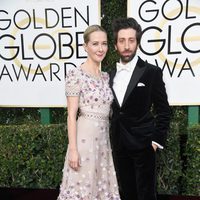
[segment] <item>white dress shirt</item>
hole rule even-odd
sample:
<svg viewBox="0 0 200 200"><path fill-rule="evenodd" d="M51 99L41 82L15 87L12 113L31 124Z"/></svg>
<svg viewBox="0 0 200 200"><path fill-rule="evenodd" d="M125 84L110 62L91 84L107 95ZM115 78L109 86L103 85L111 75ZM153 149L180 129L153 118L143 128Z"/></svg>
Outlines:
<svg viewBox="0 0 200 200"><path fill-rule="evenodd" d="M121 107L125 94L126 90L130 81L132 74L138 60L138 56L135 56L132 60L125 65L124 65L120 62L121 63L117 63L117 65L123 65L124 67L124 69L120 70L117 68L117 71L113 81L113 88L115 92L117 99ZM125 69L127 68L128 70Z"/></svg>
<svg viewBox="0 0 200 200"><path fill-rule="evenodd" d="M120 60L120 63L117 63L117 71L115 76L113 80L113 88L118 101L120 106L122 106L123 100L129 83L134 70L137 62L138 60L138 56L135 56L132 60L125 65L122 64ZM151 142L155 144L159 147L157 148L163 149L163 146L153 141Z"/></svg>

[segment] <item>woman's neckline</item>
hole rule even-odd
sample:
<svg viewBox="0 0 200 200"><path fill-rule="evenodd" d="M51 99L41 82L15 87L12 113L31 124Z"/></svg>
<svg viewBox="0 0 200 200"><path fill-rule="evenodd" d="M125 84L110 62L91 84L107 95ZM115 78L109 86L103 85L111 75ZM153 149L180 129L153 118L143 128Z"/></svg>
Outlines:
<svg viewBox="0 0 200 200"><path fill-rule="evenodd" d="M86 71L80 66L80 70L86 75L90 77L98 80L102 78L102 74L100 70L99 71L99 76L94 75Z"/></svg>

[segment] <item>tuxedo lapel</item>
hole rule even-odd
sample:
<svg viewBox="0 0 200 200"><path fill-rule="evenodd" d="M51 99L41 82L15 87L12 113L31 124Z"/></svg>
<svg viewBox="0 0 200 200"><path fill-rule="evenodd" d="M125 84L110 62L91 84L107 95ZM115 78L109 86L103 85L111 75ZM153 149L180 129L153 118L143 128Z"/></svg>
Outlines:
<svg viewBox="0 0 200 200"><path fill-rule="evenodd" d="M118 101L117 97L113 88L113 80L117 71L116 68L112 71L111 70L110 77L110 86L113 93L114 98L118 106L120 107L120 105Z"/></svg>
<svg viewBox="0 0 200 200"><path fill-rule="evenodd" d="M136 66L134 70L129 83L124 97L122 105L123 106L130 94L135 87L138 82L140 78L144 72L146 68L146 63L142 60L139 57L138 63L137 61Z"/></svg>

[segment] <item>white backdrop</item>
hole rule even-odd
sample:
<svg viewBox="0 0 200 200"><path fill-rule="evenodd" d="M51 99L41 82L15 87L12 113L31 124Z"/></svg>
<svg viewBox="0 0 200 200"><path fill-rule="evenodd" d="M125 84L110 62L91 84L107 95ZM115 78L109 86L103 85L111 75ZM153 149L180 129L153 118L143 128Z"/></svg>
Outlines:
<svg viewBox="0 0 200 200"><path fill-rule="evenodd" d="M66 106L66 101L64 87L66 68L77 66L84 61L86 55L82 47L83 41L82 37L85 29L88 25L95 24L100 24L100 0L83 0L85 1L75 0L71 1L63 0L1 0L0 7L0 106L18 107L61 107Z"/></svg>
<svg viewBox="0 0 200 200"><path fill-rule="evenodd" d="M148 0L144 1L136 0L128 0L128 16L136 18L141 25L144 32L141 44L141 51L138 51L142 58L146 59L151 63L157 65L163 69L164 78L166 85L169 101L171 105L200 105L200 27L200 0L175 0L153 1Z"/></svg>

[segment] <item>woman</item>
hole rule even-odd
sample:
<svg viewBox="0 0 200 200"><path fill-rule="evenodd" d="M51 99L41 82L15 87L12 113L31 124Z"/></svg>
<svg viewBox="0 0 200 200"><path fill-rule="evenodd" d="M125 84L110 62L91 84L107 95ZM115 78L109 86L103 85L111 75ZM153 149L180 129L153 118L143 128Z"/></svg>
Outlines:
<svg viewBox="0 0 200 200"><path fill-rule="evenodd" d="M107 35L104 29L98 25L92 25L87 28L84 33L84 48L88 55L86 61L79 67L68 71L66 79L66 91L68 110L68 118L67 122L68 128L68 138L69 142L63 170L63 178L58 199L59 200L119 200L118 187L111 152L109 137L109 123L108 119L110 108L113 98L112 93L109 87L109 75L105 72L100 72L100 65L106 54L108 49L107 42ZM78 120L77 117L77 113L79 113Z"/></svg>

